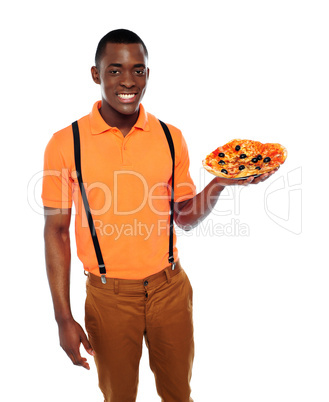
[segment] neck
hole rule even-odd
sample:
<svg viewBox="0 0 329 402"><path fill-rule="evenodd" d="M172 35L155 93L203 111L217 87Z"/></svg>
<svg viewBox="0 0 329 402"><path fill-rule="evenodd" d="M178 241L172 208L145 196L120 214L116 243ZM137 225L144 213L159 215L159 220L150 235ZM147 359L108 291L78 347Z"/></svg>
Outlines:
<svg viewBox="0 0 329 402"><path fill-rule="evenodd" d="M113 109L106 103L102 101L102 105L99 111L101 115L104 120L109 126L118 128L124 136L128 134L133 126L137 122L139 115L139 109L134 113L130 115L123 114L118 112Z"/></svg>

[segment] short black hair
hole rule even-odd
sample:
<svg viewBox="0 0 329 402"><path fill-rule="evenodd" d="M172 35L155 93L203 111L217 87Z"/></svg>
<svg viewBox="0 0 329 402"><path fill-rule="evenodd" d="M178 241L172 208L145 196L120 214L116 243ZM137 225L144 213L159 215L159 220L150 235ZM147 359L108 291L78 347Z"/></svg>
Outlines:
<svg viewBox="0 0 329 402"><path fill-rule="evenodd" d="M99 42L96 50L95 59L95 64L97 68L99 68L99 64L107 43L124 44L133 44L137 43L142 45L144 49L146 57L148 58L148 52L146 47L144 43L140 37L135 33L129 30L125 29L116 29L118 30L113 30L106 34Z"/></svg>

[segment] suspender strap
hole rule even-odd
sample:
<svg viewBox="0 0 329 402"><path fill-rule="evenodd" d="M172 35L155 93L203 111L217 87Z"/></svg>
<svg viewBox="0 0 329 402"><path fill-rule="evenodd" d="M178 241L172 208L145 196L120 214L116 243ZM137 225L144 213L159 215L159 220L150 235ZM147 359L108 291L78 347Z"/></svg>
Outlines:
<svg viewBox="0 0 329 402"><path fill-rule="evenodd" d="M174 214L174 183L175 161L175 150L171 134L166 124L159 120L160 123L165 133L167 139L171 154L172 158L172 186L171 190L170 213L170 224L169 247L169 256L168 260L171 265L172 263L172 269L174 269L175 268L173 251L173 234L174 220L173 222Z"/></svg>
<svg viewBox="0 0 329 402"><path fill-rule="evenodd" d="M86 213L87 218L90 231L92 238L99 267L99 271L102 276L102 283L105 279L106 270L105 266L96 232L86 193L83 181L81 167L80 137L79 130L77 120L72 125L74 141L74 150L75 162L77 177L83 202Z"/></svg>

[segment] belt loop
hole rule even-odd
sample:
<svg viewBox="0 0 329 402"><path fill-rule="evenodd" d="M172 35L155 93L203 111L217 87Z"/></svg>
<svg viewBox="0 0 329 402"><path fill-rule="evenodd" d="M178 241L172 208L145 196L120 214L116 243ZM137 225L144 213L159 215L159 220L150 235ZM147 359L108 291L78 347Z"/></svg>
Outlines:
<svg viewBox="0 0 329 402"><path fill-rule="evenodd" d="M114 281L114 293L117 294L119 293L119 282L116 278Z"/></svg>
<svg viewBox="0 0 329 402"><path fill-rule="evenodd" d="M171 282L171 278L169 274L167 267L164 271L167 279L168 284L172 283Z"/></svg>

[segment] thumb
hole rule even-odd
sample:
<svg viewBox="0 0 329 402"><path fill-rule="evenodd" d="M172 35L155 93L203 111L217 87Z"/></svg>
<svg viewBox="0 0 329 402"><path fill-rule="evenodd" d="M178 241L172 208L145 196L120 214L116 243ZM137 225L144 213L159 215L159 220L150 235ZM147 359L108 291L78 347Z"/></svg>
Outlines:
<svg viewBox="0 0 329 402"><path fill-rule="evenodd" d="M84 331L82 331L81 334L81 343L82 343L84 347L87 352L88 353L93 356L95 355L95 353L89 341L88 340L86 335Z"/></svg>

